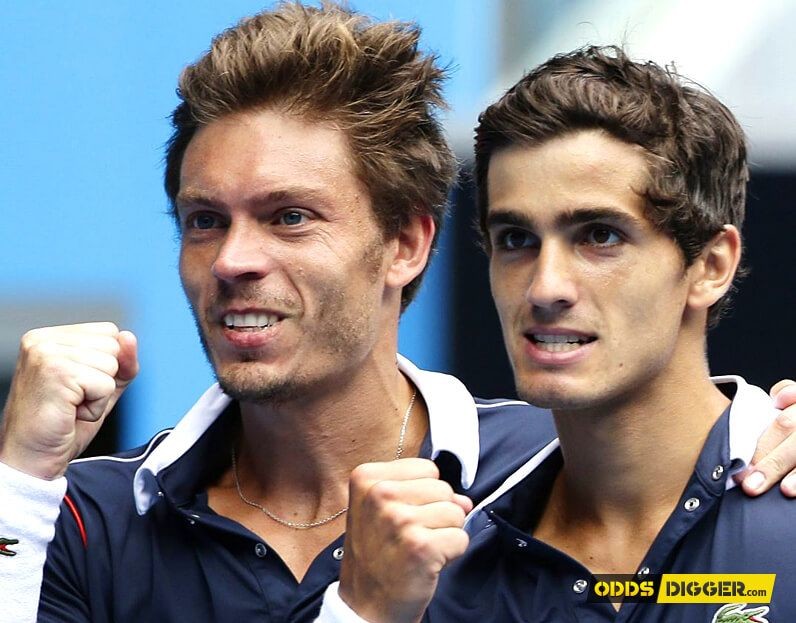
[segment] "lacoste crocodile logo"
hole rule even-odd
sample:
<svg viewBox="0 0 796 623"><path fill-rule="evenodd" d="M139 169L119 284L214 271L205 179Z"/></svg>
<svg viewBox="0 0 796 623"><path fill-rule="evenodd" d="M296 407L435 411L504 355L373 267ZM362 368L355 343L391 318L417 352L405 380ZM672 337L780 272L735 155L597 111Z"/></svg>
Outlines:
<svg viewBox="0 0 796 623"><path fill-rule="evenodd" d="M741 604L728 604L720 608L715 614L711 623L769 623L769 621L765 616L769 611L769 606L762 606L745 610L747 604L743 603Z"/></svg>
<svg viewBox="0 0 796 623"><path fill-rule="evenodd" d="M7 556L14 556L18 553L6 547L10 545L15 545L19 543L18 539L11 539L0 537L0 555Z"/></svg>

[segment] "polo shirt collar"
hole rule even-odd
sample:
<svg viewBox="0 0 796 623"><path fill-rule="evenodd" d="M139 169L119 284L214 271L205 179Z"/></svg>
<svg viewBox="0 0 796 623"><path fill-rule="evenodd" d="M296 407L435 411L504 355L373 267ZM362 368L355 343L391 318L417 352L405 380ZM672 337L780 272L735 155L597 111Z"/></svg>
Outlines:
<svg viewBox="0 0 796 623"><path fill-rule="evenodd" d="M416 385L428 408L432 459L437 458L441 452L446 451L456 456L461 465L461 480L463 488L469 488L475 479L480 449L477 409L472 396L459 380L449 375L419 369L407 359L398 354L397 358L399 370ZM158 474L176 462L190 450L231 403L232 399L215 382L200 398L164 439L148 456L136 471L133 482L133 490L137 511L141 515L145 514L159 498Z"/></svg>
<svg viewBox="0 0 796 623"><path fill-rule="evenodd" d="M747 383L741 376L727 375L710 378L715 385L735 384L735 391L729 410L729 449L730 469L724 485L727 490L737 486L732 476L739 473L749 465L753 456L758 439L780 412L773 406L773 400L761 389ZM465 526L471 524L484 508L493 503L517 487L522 487L529 476L554 452L561 446L557 437L541 450L505 480L497 489L474 508L466 519Z"/></svg>
<svg viewBox="0 0 796 623"><path fill-rule="evenodd" d="M725 482L727 491L737 485L733 476L745 469L751 462L759 438L779 413L768 394L758 387L748 384L741 376L728 375L711 378L715 385L734 384L737 388L730 408L729 421L729 448L731 465L729 474Z"/></svg>

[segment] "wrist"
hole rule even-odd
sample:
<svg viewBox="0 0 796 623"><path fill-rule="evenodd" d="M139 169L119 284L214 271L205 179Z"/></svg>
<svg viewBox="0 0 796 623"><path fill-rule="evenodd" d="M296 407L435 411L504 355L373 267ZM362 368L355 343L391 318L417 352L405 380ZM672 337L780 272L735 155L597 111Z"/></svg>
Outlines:
<svg viewBox="0 0 796 623"><path fill-rule="evenodd" d="M48 481L54 481L64 476L69 462L62 457L54 457L38 452L27 449L19 449L3 444L0 448L0 462L17 471L37 479Z"/></svg>

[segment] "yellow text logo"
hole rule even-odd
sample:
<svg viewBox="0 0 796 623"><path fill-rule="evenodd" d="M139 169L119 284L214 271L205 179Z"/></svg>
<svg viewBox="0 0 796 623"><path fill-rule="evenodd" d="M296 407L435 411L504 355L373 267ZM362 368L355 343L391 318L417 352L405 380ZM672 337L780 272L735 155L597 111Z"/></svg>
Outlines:
<svg viewBox="0 0 796 623"><path fill-rule="evenodd" d="M775 580L775 574L663 574L661 580L658 593L658 603L718 603L739 602L770 603Z"/></svg>

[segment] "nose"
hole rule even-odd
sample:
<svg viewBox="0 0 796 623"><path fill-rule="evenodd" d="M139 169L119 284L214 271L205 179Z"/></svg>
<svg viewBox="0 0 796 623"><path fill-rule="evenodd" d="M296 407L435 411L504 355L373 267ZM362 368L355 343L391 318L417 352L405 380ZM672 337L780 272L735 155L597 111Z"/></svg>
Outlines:
<svg viewBox="0 0 796 623"><path fill-rule="evenodd" d="M573 259L563 248L559 248L555 243L543 243L534 262L526 294L526 300L537 310L542 311L559 312L574 305L577 299L577 287L574 277Z"/></svg>
<svg viewBox="0 0 796 623"><path fill-rule="evenodd" d="M257 223L247 222L230 223L212 266L212 271L215 277L222 281L231 282L243 280L255 280L263 277L273 268L273 259L268 251L268 240L265 232L261 231Z"/></svg>

